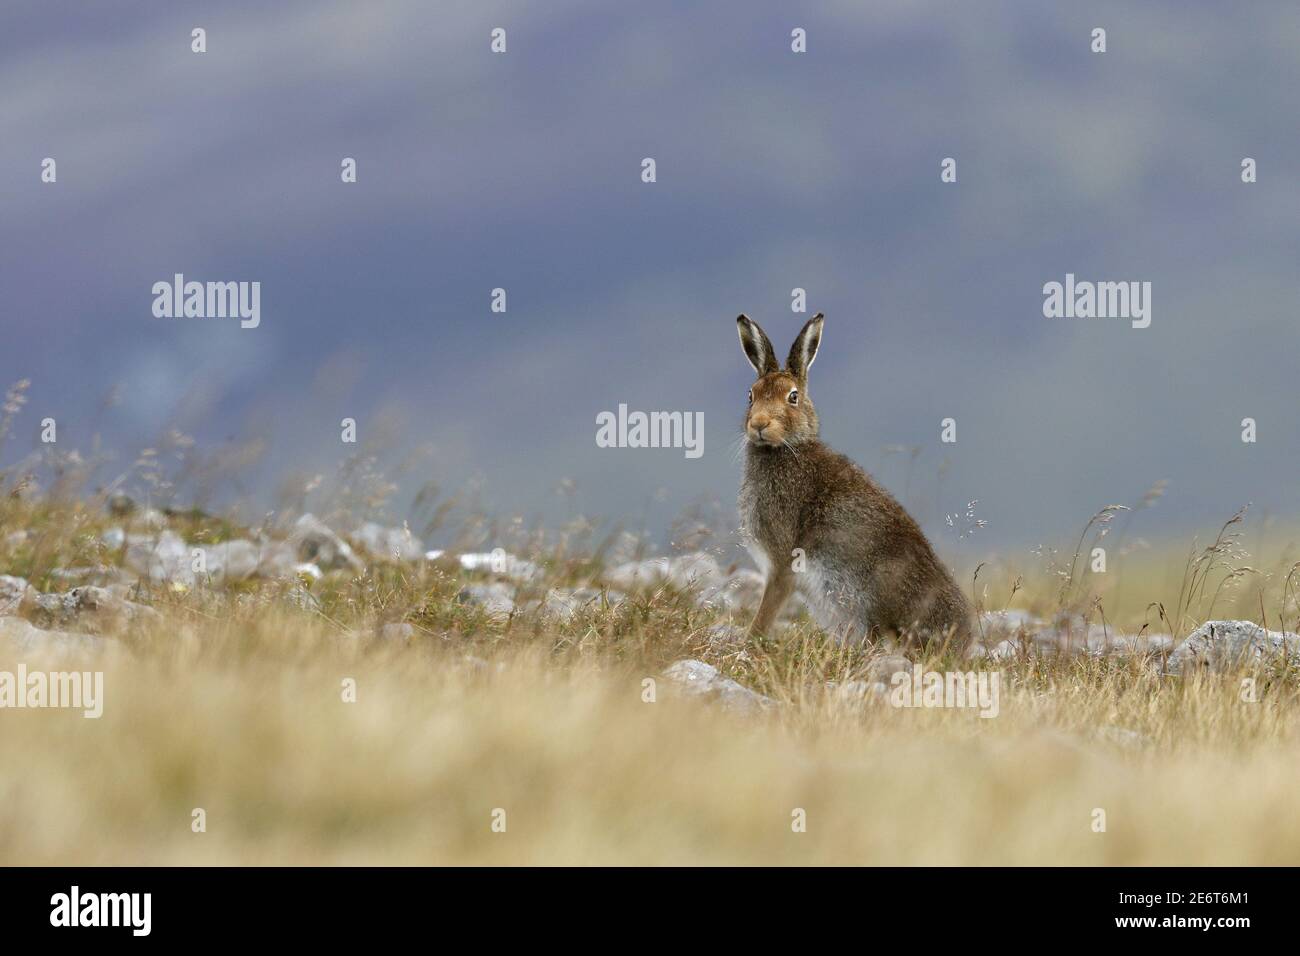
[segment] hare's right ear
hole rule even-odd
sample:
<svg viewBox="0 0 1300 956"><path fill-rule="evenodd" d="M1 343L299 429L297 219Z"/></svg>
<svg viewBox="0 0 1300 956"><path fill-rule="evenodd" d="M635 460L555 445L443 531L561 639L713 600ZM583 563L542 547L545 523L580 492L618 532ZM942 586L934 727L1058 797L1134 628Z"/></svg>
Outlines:
<svg viewBox="0 0 1300 956"><path fill-rule="evenodd" d="M759 377L780 370L772 344L762 329L753 321L742 313L737 320L738 332L745 355Z"/></svg>
<svg viewBox="0 0 1300 956"><path fill-rule="evenodd" d="M809 369L815 359L820 343L824 319L824 315L819 312L806 322L791 348L787 362L787 368L798 380L806 382Z"/></svg>

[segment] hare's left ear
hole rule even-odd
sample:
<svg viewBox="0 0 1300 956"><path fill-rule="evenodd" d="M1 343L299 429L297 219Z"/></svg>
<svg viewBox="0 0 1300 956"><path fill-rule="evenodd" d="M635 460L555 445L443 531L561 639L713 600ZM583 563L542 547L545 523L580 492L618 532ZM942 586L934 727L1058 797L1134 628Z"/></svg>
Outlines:
<svg viewBox="0 0 1300 956"><path fill-rule="evenodd" d="M799 380L806 380L807 374L815 359L820 343L824 317L822 313L818 313L807 321L791 348L787 362L787 370Z"/></svg>

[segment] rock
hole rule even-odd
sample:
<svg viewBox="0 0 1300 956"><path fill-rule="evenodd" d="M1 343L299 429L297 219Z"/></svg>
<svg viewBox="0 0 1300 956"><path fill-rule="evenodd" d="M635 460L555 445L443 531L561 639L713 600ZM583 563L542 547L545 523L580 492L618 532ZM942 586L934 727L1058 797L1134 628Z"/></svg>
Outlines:
<svg viewBox="0 0 1300 956"><path fill-rule="evenodd" d="M141 597L139 583L128 581L123 581L110 584L105 588L115 597L123 600L132 601L136 601Z"/></svg>
<svg viewBox="0 0 1300 956"><path fill-rule="evenodd" d="M110 550L120 550L126 542L126 535L123 529L119 527L114 527L106 530L103 534L100 539L104 546Z"/></svg>
<svg viewBox="0 0 1300 956"><path fill-rule="evenodd" d="M50 572L50 577L61 583L89 584L106 585L123 582L132 579L131 575L117 567L109 565L91 566L54 569Z"/></svg>
<svg viewBox="0 0 1300 956"><path fill-rule="evenodd" d="M132 570L156 583L177 583L192 587L196 579L192 567L193 560L190 549L179 535L167 529L157 536L130 536L127 541L125 564Z"/></svg>
<svg viewBox="0 0 1300 956"><path fill-rule="evenodd" d="M691 594L701 605L717 607L730 613L753 612L759 606L764 588L763 575L751 568L740 568L728 575L724 573L713 556L704 551L673 557L660 557L625 563L605 572L604 580L612 586L631 591L666 585ZM797 588L785 604L779 617L781 621L792 621L808 607L804 594Z"/></svg>
<svg viewBox="0 0 1300 956"><path fill-rule="evenodd" d="M625 596L617 591L602 591L595 588L564 589L557 588L549 590L544 600L531 602L526 606L525 611L537 611L541 616L554 618L564 622L571 621L582 609L602 609L607 601L611 608L625 601Z"/></svg>
<svg viewBox="0 0 1300 956"><path fill-rule="evenodd" d="M30 536L28 531L24 529L19 529L4 536L3 543L4 547L11 550L20 546L26 542Z"/></svg>
<svg viewBox="0 0 1300 956"><path fill-rule="evenodd" d="M1014 639L1023 631L1031 634L1042 630L1045 626L1040 619L1026 611L1020 610L1005 610L1001 611L986 612L980 616L980 623L986 644L991 646L1005 639Z"/></svg>
<svg viewBox="0 0 1300 956"><path fill-rule="evenodd" d="M713 598L722 590L726 580L715 558L707 552L696 552L686 555L652 558L637 562L629 562L614 568L605 575L608 582L624 590L632 590L666 584L680 590L695 592L701 601Z"/></svg>
<svg viewBox="0 0 1300 956"><path fill-rule="evenodd" d="M724 709L740 713L756 713L777 705L776 701L746 688L735 681L721 676L715 667L696 659L685 659L676 662L665 670L663 675L678 685L687 696L702 697L720 701Z"/></svg>
<svg viewBox="0 0 1300 956"><path fill-rule="evenodd" d="M1293 666L1300 665L1300 639L1296 635L1274 632L1248 621L1231 620L1207 622L1199 627L1173 650L1167 661L1167 673L1186 674L1202 667L1218 672L1285 661Z"/></svg>
<svg viewBox="0 0 1300 956"><path fill-rule="evenodd" d="M1044 653L1076 653L1089 647L1089 632L1086 625L1077 623L1068 628L1049 627L1034 632L1028 635L1031 643ZM1095 649L1104 646L1104 637L1094 642ZM1019 638L1013 639L1019 644Z"/></svg>
<svg viewBox="0 0 1300 956"><path fill-rule="evenodd" d="M383 625L379 631L379 637L383 640L393 641L403 643L408 642L416 636L416 631L411 623L391 623Z"/></svg>
<svg viewBox="0 0 1300 956"><path fill-rule="evenodd" d="M1170 639L1163 635L1139 635L1127 634L1100 623L1088 623L1077 617L1061 618L1048 625L1024 612L998 612L982 616L983 639L973 642L968 652L970 658L1009 659L1019 654L1023 643L1027 641L1030 648L1044 654L1087 654L1095 657L1110 656L1118 657L1147 655L1167 651L1171 645Z"/></svg>
<svg viewBox="0 0 1300 956"><path fill-rule="evenodd" d="M22 611L39 624L65 626L74 626L79 630L97 633L114 631L131 624L156 621L159 616L153 608L127 600L102 587L88 585L75 588L63 593L30 593Z"/></svg>
<svg viewBox="0 0 1300 956"><path fill-rule="evenodd" d="M667 581L680 590L696 592L702 601L715 597L722 589L727 579L714 556L706 552L695 552L670 558Z"/></svg>
<svg viewBox="0 0 1300 956"><path fill-rule="evenodd" d="M359 573L364 571L364 565L347 543L314 515L307 513L298 519L287 538L287 543L294 549L299 561L315 563L325 570L344 569Z"/></svg>
<svg viewBox="0 0 1300 956"><path fill-rule="evenodd" d="M764 588L764 578L758 571L747 568L740 568L733 572L723 583L717 594L717 599L730 610L756 610L760 602Z"/></svg>
<svg viewBox="0 0 1300 956"><path fill-rule="evenodd" d="M462 568L471 571L483 571L503 576L512 580L524 582L539 579L543 573L541 568L532 562L521 559L501 549L496 549L492 552L463 554L458 557Z"/></svg>
<svg viewBox="0 0 1300 956"><path fill-rule="evenodd" d="M35 595L34 591L25 579L18 577L6 575L0 575L0 616L10 615L18 613L20 605L29 594Z"/></svg>
<svg viewBox="0 0 1300 956"><path fill-rule="evenodd" d="M1009 660L1015 657L1019 653L1020 645L1016 642L1012 640L1003 640L992 647L982 656L986 656L991 660Z"/></svg>
<svg viewBox="0 0 1300 956"><path fill-rule="evenodd" d="M1124 634L1116 635L1112 633L1108 648L1096 651L1089 647L1090 653L1121 657L1167 653L1173 646L1173 639L1167 635L1130 635Z"/></svg>
<svg viewBox="0 0 1300 956"><path fill-rule="evenodd" d="M28 652L50 650L64 652L97 651L105 647L105 638L54 630L44 630L36 627L24 619L15 617L2 617L0 621L0 640L17 651Z"/></svg>
<svg viewBox="0 0 1300 956"><path fill-rule="evenodd" d="M913 669L913 664L906 656L894 654L878 656L868 663L868 679L874 683L882 683L887 686L891 686L895 674L901 672L911 677Z"/></svg>
<svg viewBox="0 0 1300 956"><path fill-rule="evenodd" d="M408 528L385 527L374 522L365 522L357 530L354 537L358 544L375 557L401 561L409 561L418 560L424 553L423 545L420 540L412 535Z"/></svg>
<svg viewBox="0 0 1300 956"><path fill-rule="evenodd" d="M605 581L621 590L633 591L650 586L663 580L668 570L668 558L653 558L640 561L627 562L606 571L603 576Z"/></svg>
<svg viewBox="0 0 1300 956"><path fill-rule="evenodd" d="M262 548L253 542L245 539L234 539L204 547L204 551L208 578L214 583L225 583L247 579L257 573L262 561Z"/></svg>
<svg viewBox="0 0 1300 956"><path fill-rule="evenodd" d="M293 570L294 574L300 579L304 578L314 581L320 581L324 576L322 569L316 564L309 562L294 564Z"/></svg>
<svg viewBox="0 0 1300 956"><path fill-rule="evenodd" d="M245 539L232 540L202 547L207 571L196 576L204 582L219 585L245 580L255 576L270 579L295 580L304 574L316 581L323 576L323 571L315 562L299 560L297 546L287 541L252 541Z"/></svg>
<svg viewBox="0 0 1300 956"><path fill-rule="evenodd" d="M1067 627L1049 627L1029 635L1032 645L1044 653L1073 654L1087 654L1093 656L1123 656L1153 652L1162 647L1162 636L1140 636L1123 633L1112 627L1096 623L1090 624L1074 621ZM1009 639L1017 647L1021 646L1019 636Z"/></svg>
<svg viewBox="0 0 1300 956"><path fill-rule="evenodd" d="M257 549L258 561L256 573L259 577L270 579L291 579L297 576L299 567L306 563L299 560L296 548L286 541L262 541L253 543Z"/></svg>
<svg viewBox="0 0 1300 956"><path fill-rule="evenodd" d="M490 617L507 616L515 612L514 590L511 586L501 582L475 583L464 586L458 594L458 600L462 603L474 604L483 608Z"/></svg>

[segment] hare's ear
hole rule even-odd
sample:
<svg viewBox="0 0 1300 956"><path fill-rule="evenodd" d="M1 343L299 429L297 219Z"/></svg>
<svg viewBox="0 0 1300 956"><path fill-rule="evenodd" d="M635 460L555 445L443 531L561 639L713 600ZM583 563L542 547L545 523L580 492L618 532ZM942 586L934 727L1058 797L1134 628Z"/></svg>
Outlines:
<svg viewBox="0 0 1300 956"><path fill-rule="evenodd" d="M818 313L807 321L791 348L787 362L787 370L799 380L806 380L807 374L815 359L820 343L824 318L823 313Z"/></svg>
<svg viewBox="0 0 1300 956"><path fill-rule="evenodd" d="M773 347L765 332L753 321L742 313L737 320L738 332L745 355L759 377L779 370Z"/></svg>

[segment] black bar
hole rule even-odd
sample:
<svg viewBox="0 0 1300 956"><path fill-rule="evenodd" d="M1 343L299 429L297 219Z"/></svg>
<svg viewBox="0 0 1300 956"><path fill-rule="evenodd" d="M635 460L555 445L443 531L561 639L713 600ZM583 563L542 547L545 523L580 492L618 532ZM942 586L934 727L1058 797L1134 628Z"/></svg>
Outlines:
<svg viewBox="0 0 1300 956"><path fill-rule="evenodd" d="M465 932L486 942L509 930L533 932L536 941L587 936L595 926L622 926L649 939L707 930L733 943L766 935L774 920L822 937L830 932L866 940L870 926L912 931L925 927L958 935L1012 925L1018 934L1054 932L1053 940L1118 939L1180 941L1198 936L1228 943L1249 939L1252 930L1282 930L1290 917L1283 904L1292 873L1285 870L1212 868L1070 869L873 869L847 870L709 869L640 871L376 868L25 868L0 871L0 910L7 942L22 939L89 944L153 940L165 942L282 941L331 944L421 938L448 942ZM75 885L84 915L120 913L119 926L54 926L50 920ZM143 926L143 895L129 910L119 895L101 909L100 894L149 894L148 935L135 935Z"/></svg>

